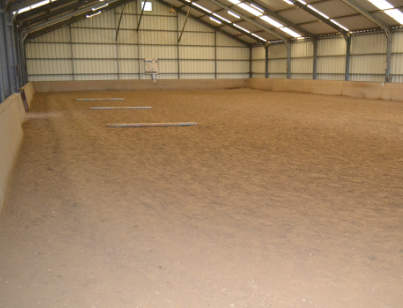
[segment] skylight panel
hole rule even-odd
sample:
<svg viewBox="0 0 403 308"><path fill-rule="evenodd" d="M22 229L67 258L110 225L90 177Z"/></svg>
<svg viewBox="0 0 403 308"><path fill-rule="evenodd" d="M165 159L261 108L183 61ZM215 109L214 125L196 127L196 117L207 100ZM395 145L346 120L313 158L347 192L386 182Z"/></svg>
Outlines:
<svg viewBox="0 0 403 308"><path fill-rule="evenodd" d="M341 28L346 31L350 31L349 29L336 21L332 19L330 19L331 22Z"/></svg>
<svg viewBox="0 0 403 308"><path fill-rule="evenodd" d="M208 9L194 2L191 3L191 4L196 7L210 14L213 12Z"/></svg>
<svg viewBox="0 0 403 308"><path fill-rule="evenodd" d="M227 0L233 4L237 5L241 2L239 0Z"/></svg>
<svg viewBox="0 0 403 308"><path fill-rule="evenodd" d="M110 4L106 3L97 7L94 7L90 10L95 11L96 11L106 7Z"/></svg>
<svg viewBox="0 0 403 308"><path fill-rule="evenodd" d="M292 1L288 0L283 0L284 2L290 5L294 5L294 3Z"/></svg>
<svg viewBox="0 0 403 308"><path fill-rule="evenodd" d="M231 21L215 13L212 14L212 15L218 18L219 19L220 19L225 22L227 23L231 23Z"/></svg>
<svg viewBox="0 0 403 308"><path fill-rule="evenodd" d="M246 11L255 16L261 16L262 14L263 13L258 10L245 3L241 3L237 5L239 6L239 7Z"/></svg>
<svg viewBox="0 0 403 308"><path fill-rule="evenodd" d="M259 18L266 22L277 28L279 28L283 27L283 25L275 20L265 15L263 16L262 16Z"/></svg>
<svg viewBox="0 0 403 308"><path fill-rule="evenodd" d="M293 30L287 27L281 27L283 28L278 28L282 31L286 33L295 38L297 38L301 37L301 35Z"/></svg>
<svg viewBox="0 0 403 308"><path fill-rule="evenodd" d="M219 20L213 17L209 17L210 20L218 24L222 24L223 23Z"/></svg>
<svg viewBox="0 0 403 308"><path fill-rule="evenodd" d="M313 11L325 18L328 19L329 19L331 18L324 13L317 9L311 5L308 4L307 7L311 9Z"/></svg>
<svg viewBox="0 0 403 308"><path fill-rule="evenodd" d="M236 24L233 24L233 26L247 33L250 33L250 31Z"/></svg>
<svg viewBox="0 0 403 308"><path fill-rule="evenodd" d="M21 14L29 11L48 4L50 3L50 0L44 0L22 8L18 10L13 12L13 15Z"/></svg>
<svg viewBox="0 0 403 308"><path fill-rule="evenodd" d="M98 15L102 13L102 11L97 11L99 12L94 12L96 13L86 15L86 18L91 18Z"/></svg>
<svg viewBox="0 0 403 308"><path fill-rule="evenodd" d="M393 9L394 7L388 1L384 0L368 0L368 1L379 9L382 10Z"/></svg>
<svg viewBox="0 0 403 308"><path fill-rule="evenodd" d="M267 40L260 36L254 33L251 33L251 35L258 39L262 41L267 42Z"/></svg>
<svg viewBox="0 0 403 308"><path fill-rule="evenodd" d="M238 19L240 19L240 16L229 10L230 11L227 11L228 14Z"/></svg>
<svg viewBox="0 0 403 308"><path fill-rule="evenodd" d="M264 10L256 5L252 3L250 3L250 6L259 11L263 14L264 12Z"/></svg>
<svg viewBox="0 0 403 308"><path fill-rule="evenodd" d="M398 9L389 9L391 10L386 10L384 11L387 15L391 17L395 20L400 24L403 25L403 13Z"/></svg>

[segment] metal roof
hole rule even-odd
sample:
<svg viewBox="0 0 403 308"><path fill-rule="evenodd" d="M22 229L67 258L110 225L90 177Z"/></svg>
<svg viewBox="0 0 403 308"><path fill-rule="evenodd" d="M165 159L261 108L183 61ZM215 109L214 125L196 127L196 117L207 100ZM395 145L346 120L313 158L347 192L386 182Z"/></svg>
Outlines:
<svg viewBox="0 0 403 308"><path fill-rule="evenodd" d="M379 29L388 33L392 27L400 26L399 22L390 17L367 0L237 0L167 0L147 0L161 2L168 6L172 7L179 13L186 14L190 6L190 16L211 27L247 44L264 44L263 40L287 42L295 37L289 33L293 31L305 38L339 33L345 36L352 32ZM50 0L46 4L15 16L15 21L21 32L30 35L41 33L76 21L91 12L91 8L102 3L108 3L107 10L133 0L84 0ZM7 0L7 10L15 11L44 0ZM266 22L257 14L245 9L244 5L257 9L275 23L281 24L282 29L271 22ZM400 11L403 7L403 0L389 0L387 1ZM228 9L239 16L239 19L228 13Z"/></svg>

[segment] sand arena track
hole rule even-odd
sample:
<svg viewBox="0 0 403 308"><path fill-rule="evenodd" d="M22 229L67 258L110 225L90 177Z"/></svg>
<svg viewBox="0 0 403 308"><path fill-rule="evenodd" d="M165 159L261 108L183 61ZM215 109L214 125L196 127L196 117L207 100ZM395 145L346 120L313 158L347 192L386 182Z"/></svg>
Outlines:
<svg viewBox="0 0 403 308"><path fill-rule="evenodd" d="M24 125L25 136L0 221L0 307L160 307L340 308L403 308L403 103L398 103L301 94L277 93L240 89L239 90L191 91L64 93L38 95L29 119ZM179 128L113 129L104 127L108 122L162 122L198 121L200 126ZM153 110L89 111L88 106L107 106L112 105L151 105ZM74 102L75 97L106 97L126 97L124 103Z"/></svg>

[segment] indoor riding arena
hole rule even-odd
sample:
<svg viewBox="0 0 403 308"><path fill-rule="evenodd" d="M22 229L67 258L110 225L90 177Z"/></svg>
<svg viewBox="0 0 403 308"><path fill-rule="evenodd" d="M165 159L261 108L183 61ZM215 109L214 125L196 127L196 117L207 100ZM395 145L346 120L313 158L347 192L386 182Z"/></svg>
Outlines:
<svg viewBox="0 0 403 308"><path fill-rule="evenodd" d="M207 308L403 308L403 0L19 0L0 0L0 308Z"/></svg>

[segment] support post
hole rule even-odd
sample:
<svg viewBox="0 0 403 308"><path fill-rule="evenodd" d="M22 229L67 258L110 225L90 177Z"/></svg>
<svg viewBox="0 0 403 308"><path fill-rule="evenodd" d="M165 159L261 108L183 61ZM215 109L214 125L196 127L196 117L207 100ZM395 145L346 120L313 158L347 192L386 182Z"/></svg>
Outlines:
<svg viewBox="0 0 403 308"><path fill-rule="evenodd" d="M391 60L392 42L392 35L390 32L388 36L388 34L386 34L387 43L386 58L386 63L385 78L385 82L391 82Z"/></svg>
<svg viewBox="0 0 403 308"><path fill-rule="evenodd" d="M313 38L313 70L313 74L312 76L313 80L317 80L318 78L317 72L317 68L318 50L318 42L317 38Z"/></svg>
<svg viewBox="0 0 403 308"><path fill-rule="evenodd" d="M252 78L253 74L252 69L252 47L249 47L249 78Z"/></svg>
<svg viewBox="0 0 403 308"><path fill-rule="evenodd" d="M286 68L287 72L286 74L286 78L289 79L291 78L291 42L288 42L284 45L286 46L287 56L287 63Z"/></svg>
<svg viewBox="0 0 403 308"><path fill-rule="evenodd" d="M269 76L269 45L266 45L265 48L265 78L268 78Z"/></svg>
<svg viewBox="0 0 403 308"><path fill-rule="evenodd" d="M71 24L69 24L69 41L71 57L71 64L72 76L72 80L75 80L75 74L74 61L74 57L73 44L72 35Z"/></svg>
<svg viewBox="0 0 403 308"><path fill-rule="evenodd" d="M344 37L346 42L346 53L345 58L346 56L345 63L345 79L346 81L350 80L350 62L351 44L351 36L349 35Z"/></svg>
<svg viewBox="0 0 403 308"><path fill-rule="evenodd" d="M126 4L124 4L124 7L123 5L122 9L119 19L117 26L115 38L115 41L118 41L118 36L120 29L121 24L124 13L124 10L126 6ZM116 10L114 8L114 15L115 13L116 15ZM114 16L115 19L115 15Z"/></svg>
<svg viewBox="0 0 403 308"><path fill-rule="evenodd" d="M216 80L217 78L217 31L214 31L214 74Z"/></svg>

